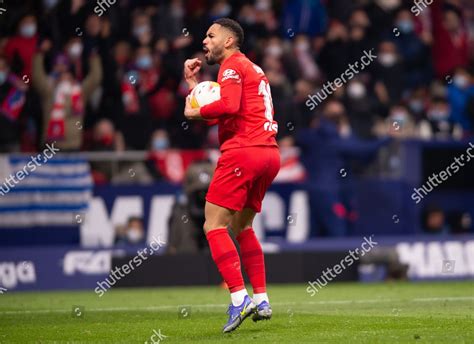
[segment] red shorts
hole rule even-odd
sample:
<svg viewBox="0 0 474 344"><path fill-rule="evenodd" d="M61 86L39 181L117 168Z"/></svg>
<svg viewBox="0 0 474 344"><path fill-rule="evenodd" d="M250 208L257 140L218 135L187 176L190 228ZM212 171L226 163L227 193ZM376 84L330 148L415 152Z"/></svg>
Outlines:
<svg viewBox="0 0 474 344"><path fill-rule="evenodd" d="M218 161L217 166L206 197L208 202L233 210L240 211L245 208L251 208L256 212L260 212L262 201L267 190L280 169L280 156L278 147L270 146L255 146L225 150Z"/></svg>

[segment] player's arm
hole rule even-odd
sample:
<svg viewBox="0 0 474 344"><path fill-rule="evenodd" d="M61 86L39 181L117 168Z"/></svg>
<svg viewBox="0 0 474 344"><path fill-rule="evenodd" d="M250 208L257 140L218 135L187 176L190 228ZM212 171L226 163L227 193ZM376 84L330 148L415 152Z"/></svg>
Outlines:
<svg viewBox="0 0 474 344"><path fill-rule="evenodd" d="M242 79L240 70L236 69L226 69L223 74L220 81L220 88L221 98L216 101L197 109L199 112L200 117L206 120L216 119L223 115L232 115L238 113L240 107L242 92Z"/></svg>
<svg viewBox="0 0 474 344"><path fill-rule="evenodd" d="M201 108L192 108L190 99L190 95L186 96L186 100L184 112L185 117L190 120L203 120L210 126L212 126L218 124L218 119L214 119L204 118L201 116L200 111Z"/></svg>
<svg viewBox="0 0 474 344"><path fill-rule="evenodd" d="M218 118L223 115L232 115L238 113L240 108L242 92L242 83L240 77L237 79L228 79L221 83L221 98L218 100L200 108L200 112L201 116L205 119L213 119Z"/></svg>
<svg viewBox="0 0 474 344"><path fill-rule="evenodd" d="M192 58L194 59L189 59L185 61L184 66L184 70L183 74L185 80L188 85L189 89L191 90L198 84L197 75L200 69L201 69L202 61L201 61L197 58Z"/></svg>

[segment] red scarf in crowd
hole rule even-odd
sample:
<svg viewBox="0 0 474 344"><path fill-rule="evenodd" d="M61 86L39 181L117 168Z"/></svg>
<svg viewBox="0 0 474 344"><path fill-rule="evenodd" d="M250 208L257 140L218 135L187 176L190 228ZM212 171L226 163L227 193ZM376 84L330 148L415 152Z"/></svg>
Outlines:
<svg viewBox="0 0 474 344"><path fill-rule="evenodd" d="M55 90L53 107L48 125L47 134L47 141L62 140L65 138L65 128L66 106L70 103L72 114L82 119L84 112L84 106L82 96L82 86L78 83L72 83L67 81L63 81L58 84Z"/></svg>

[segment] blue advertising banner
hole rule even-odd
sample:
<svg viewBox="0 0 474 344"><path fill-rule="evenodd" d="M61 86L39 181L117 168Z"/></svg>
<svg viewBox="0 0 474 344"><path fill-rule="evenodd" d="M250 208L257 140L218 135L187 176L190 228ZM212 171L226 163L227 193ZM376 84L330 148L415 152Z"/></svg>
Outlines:
<svg viewBox="0 0 474 344"><path fill-rule="evenodd" d="M150 271L155 268L149 264L163 264L160 258L166 251L166 243L155 239L156 247L154 252L146 251L147 247L153 248L153 244L143 247L133 247L82 249L71 247L8 248L0 250L0 288L5 291L80 289L88 289L95 293L99 285L111 285L111 277L116 267L112 266L113 260L126 261L128 265L133 266L138 270L143 262ZM379 237L375 235L370 237L355 237L348 239L327 239L313 240L298 244L291 244L275 238L263 244L264 251L271 257L270 261L278 261L277 256L292 253L311 253L320 254L319 263L323 266L330 264L322 260L324 255L332 252L342 256L361 247L368 252L373 248L395 250L399 261L408 265L408 279L413 280L474 279L474 236L470 235L433 238L429 236L415 236ZM296 268L281 262L276 266L269 266L269 269L290 270ZM193 260L186 262L186 255L180 257L179 262L192 265ZM147 262L144 254L157 256ZM178 256L161 257L169 262ZM176 269L176 262L169 265L170 269ZM133 285L141 285L136 280ZM302 280L290 282L307 282Z"/></svg>

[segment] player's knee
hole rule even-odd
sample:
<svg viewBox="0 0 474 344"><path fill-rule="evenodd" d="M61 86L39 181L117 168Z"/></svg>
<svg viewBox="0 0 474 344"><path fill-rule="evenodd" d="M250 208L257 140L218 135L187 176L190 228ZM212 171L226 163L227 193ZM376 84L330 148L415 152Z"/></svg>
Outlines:
<svg viewBox="0 0 474 344"><path fill-rule="evenodd" d="M236 237L242 232L242 229L238 227L235 227L231 225L230 228Z"/></svg>
<svg viewBox="0 0 474 344"><path fill-rule="evenodd" d="M243 221L237 221L233 220L230 225L230 227L233 232L236 236L248 228L252 227L252 222L246 222L248 221L241 222Z"/></svg>
<svg viewBox="0 0 474 344"><path fill-rule="evenodd" d="M207 234L210 230L212 230L210 223L207 220L204 224L203 228L205 233Z"/></svg>
<svg viewBox="0 0 474 344"><path fill-rule="evenodd" d="M247 213L245 217L243 214L239 214L238 216L234 216L231 221L230 225L234 233L238 234L240 233L246 229L252 227L253 220L254 216L249 216Z"/></svg>
<svg viewBox="0 0 474 344"><path fill-rule="evenodd" d="M206 234L210 231L217 229L225 228L229 225L228 224L223 222L224 221L210 221L206 220L203 227Z"/></svg>

